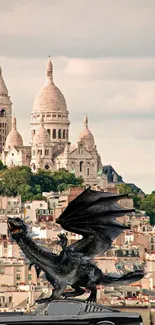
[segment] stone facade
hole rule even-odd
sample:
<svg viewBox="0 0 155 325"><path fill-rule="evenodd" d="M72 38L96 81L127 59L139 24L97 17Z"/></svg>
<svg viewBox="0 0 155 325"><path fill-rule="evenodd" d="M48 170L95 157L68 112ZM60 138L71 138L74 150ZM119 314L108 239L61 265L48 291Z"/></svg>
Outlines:
<svg viewBox="0 0 155 325"><path fill-rule="evenodd" d="M35 98L32 111L30 124L31 128L31 146L25 147L21 136L17 130L15 117L13 118L12 129L7 137L4 149L2 153L2 159L3 163L10 167L23 165L30 166L33 172L37 172L39 168L47 170L53 170L65 169L75 174L76 178L80 176L84 179L86 185L99 185L103 188L103 182L105 186L106 177L99 175L98 171L102 171L102 163L96 147L94 137L88 126L88 117L84 116L84 124L83 131L81 132L76 145L73 147L69 141L69 114L64 96L54 83L53 78L53 66L51 60L48 59L46 70L46 80L44 85Z"/></svg>

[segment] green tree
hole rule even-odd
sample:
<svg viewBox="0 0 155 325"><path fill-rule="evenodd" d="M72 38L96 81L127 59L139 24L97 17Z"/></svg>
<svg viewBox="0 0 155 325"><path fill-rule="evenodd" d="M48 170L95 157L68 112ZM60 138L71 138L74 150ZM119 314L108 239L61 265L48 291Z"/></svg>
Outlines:
<svg viewBox="0 0 155 325"><path fill-rule="evenodd" d="M7 167L8 166L4 165L2 161L0 159L0 171L6 169Z"/></svg>
<svg viewBox="0 0 155 325"><path fill-rule="evenodd" d="M4 169L0 171L0 195L13 196L21 195L22 201L24 202L28 200L39 199L43 199L42 192L57 191L62 191L69 187L76 186L81 186L83 182L82 178L77 178L72 174L64 170L62 170L55 172L46 171L40 170L34 175L29 167L21 166L23 167L16 167L9 169Z"/></svg>
<svg viewBox="0 0 155 325"><path fill-rule="evenodd" d="M117 188L120 194L130 194L133 199L134 208L139 210L141 205L142 199L140 195L133 190L132 190L131 186L127 185L123 183L118 185L117 184Z"/></svg>
<svg viewBox="0 0 155 325"><path fill-rule="evenodd" d="M15 196L19 194L19 189L20 185L24 184L26 185L31 183L31 175L32 177L31 169L28 167L22 166L24 167L15 167L10 169L6 169L0 173L0 187L2 191L4 192L0 193L2 195L11 196Z"/></svg>
<svg viewBox="0 0 155 325"><path fill-rule="evenodd" d="M155 223L155 193L153 192L150 194L146 195L144 199L141 202L140 209L145 211L148 216L150 216L150 222L153 226Z"/></svg>
<svg viewBox="0 0 155 325"><path fill-rule="evenodd" d="M141 204L143 199L142 198L140 195L133 193L133 197L134 207L135 209L140 210L141 208Z"/></svg>
<svg viewBox="0 0 155 325"><path fill-rule="evenodd" d="M56 191L56 185L53 175L50 171L39 170L36 174L33 174L32 178L32 182L34 185L36 184L40 185L41 191L43 192Z"/></svg>
<svg viewBox="0 0 155 325"><path fill-rule="evenodd" d="M26 184L21 184L18 189L18 194L21 195L22 202L29 201L33 200L33 195L32 186L31 186L27 184L25 185Z"/></svg>
<svg viewBox="0 0 155 325"><path fill-rule="evenodd" d="M120 194L131 194L132 192L132 188L129 186L123 183L121 184L120 184L116 186Z"/></svg>
<svg viewBox="0 0 155 325"><path fill-rule="evenodd" d="M67 187L78 186L82 186L83 182L83 179L80 177L76 178L74 174L72 173L70 173L65 170L58 170L60 171L55 171L53 174L53 178L55 183L56 189L57 190L61 188L59 185L62 184L70 185Z"/></svg>

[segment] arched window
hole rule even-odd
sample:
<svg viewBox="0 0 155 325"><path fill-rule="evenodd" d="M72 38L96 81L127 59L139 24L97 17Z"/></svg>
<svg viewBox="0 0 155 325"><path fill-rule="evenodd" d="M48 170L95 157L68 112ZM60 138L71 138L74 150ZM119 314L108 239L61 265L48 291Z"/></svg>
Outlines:
<svg viewBox="0 0 155 325"><path fill-rule="evenodd" d="M65 139L65 130L63 130L63 139Z"/></svg>
<svg viewBox="0 0 155 325"><path fill-rule="evenodd" d="M80 172L82 172L83 166L83 161L80 161Z"/></svg>
<svg viewBox="0 0 155 325"><path fill-rule="evenodd" d="M56 129L53 129L53 139L57 138L56 137Z"/></svg>
<svg viewBox="0 0 155 325"><path fill-rule="evenodd" d="M58 139L61 139L61 129L59 129L58 132Z"/></svg>
<svg viewBox="0 0 155 325"><path fill-rule="evenodd" d="M79 146L79 154L82 155L83 153L83 145L81 143Z"/></svg>
<svg viewBox="0 0 155 325"><path fill-rule="evenodd" d="M50 129L47 129L47 131L50 137L51 132Z"/></svg>
<svg viewBox="0 0 155 325"><path fill-rule="evenodd" d="M72 172L75 172L75 166L74 162L72 162L71 167Z"/></svg>
<svg viewBox="0 0 155 325"><path fill-rule="evenodd" d="M35 164L32 165L33 170L37 169L36 168Z"/></svg>
<svg viewBox="0 0 155 325"><path fill-rule="evenodd" d="M66 130L66 139L68 139L68 130Z"/></svg>
<svg viewBox="0 0 155 325"><path fill-rule="evenodd" d="M87 166L87 176L89 176L90 172L90 163L88 161Z"/></svg>
<svg viewBox="0 0 155 325"><path fill-rule="evenodd" d="M0 111L0 117L6 117L6 112L4 108L1 108Z"/></svg>
<svg viewBox="0 0 155 325"><path fill-rule="evenodd" d="M51 167L47 164L45 166L46 171L47 170Z"/></svg>

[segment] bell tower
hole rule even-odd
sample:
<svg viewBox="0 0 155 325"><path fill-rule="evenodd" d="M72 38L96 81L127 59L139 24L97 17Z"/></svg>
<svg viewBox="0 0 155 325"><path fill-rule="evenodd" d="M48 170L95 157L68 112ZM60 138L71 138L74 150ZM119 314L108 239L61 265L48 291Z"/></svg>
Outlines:
<svg viewBox="0 0 155 325"><path fill-rule="evenodd" d="M4 147L7 135L8 135L12 128L12 103L8 94L8 91L3 78L2 75L2 70L0 66L0 154L1 154Z"/></svg>

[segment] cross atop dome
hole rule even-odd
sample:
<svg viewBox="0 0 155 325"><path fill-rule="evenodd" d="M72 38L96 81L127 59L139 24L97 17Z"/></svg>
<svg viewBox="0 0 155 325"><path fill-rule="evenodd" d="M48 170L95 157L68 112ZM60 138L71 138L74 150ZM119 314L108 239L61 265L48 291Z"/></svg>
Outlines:
<svg viewBox="0 0 155 325"><path fill-rule="evenodd" d="M84 120L84 127L87 128L88 128L88 117L85 113Z"/></svg>
<svg viewBox="0 0 155 325"><path fill-rule="evenodd" d="M49 79L53 79L53 67L50 57L50 55L49 55L46 67L47 77Z"/></svg>

